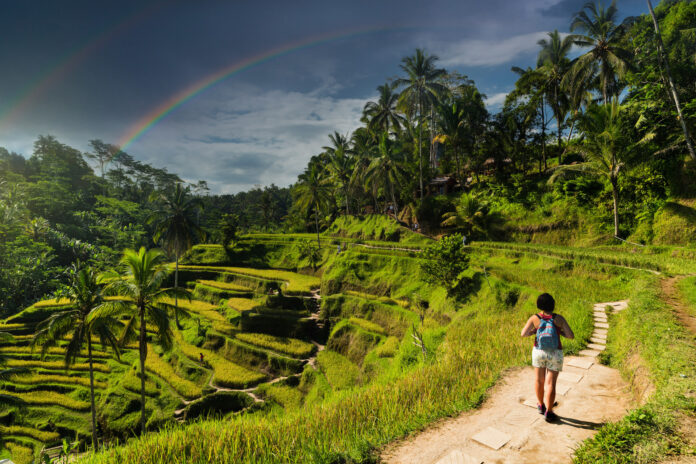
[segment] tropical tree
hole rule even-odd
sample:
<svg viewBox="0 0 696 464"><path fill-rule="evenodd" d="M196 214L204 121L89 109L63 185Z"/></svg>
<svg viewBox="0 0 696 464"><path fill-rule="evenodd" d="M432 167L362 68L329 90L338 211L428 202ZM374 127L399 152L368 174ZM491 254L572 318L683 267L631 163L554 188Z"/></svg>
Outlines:
<svg viewBox="0 0 696 464"><path fill-rule="evenodd" d="M406 77L397 79L394 85L404 88L400 96L400 101L411 111L415 108L417 112L416 124L418 125L418 148L420 196L422 200L424 194L422 148L422 129L424 108L434 108L440 97L447 92L447 87L437 80L445 76L446 70L435 67L435 63L439 58L435 55L429 55L421 49L417 49L414 55L403 58L401 68L406 73Z"/></svg>
<svg viewBox="0 0 696 464"><path fill-rule="evenodd" d="M350 198L351 176L354 170L354 159L346 153L346 150L342 144L330 154L330 163L328 166L328 170L336 184L338 188L342 189L345 203L345 214L350 215Z"/></svg>
<svg viewBox="0 0 696 464"><path fill-rule="evenodd" d="M573 39L570 35L562 38L557 29L548 33L549 39L541 39L538 43L541 47L538 57L538 67L542 73L546 81L547 100L552 108L557 127L557 137L559 152L561 152L562 138L562 131L563 125L568 108L568 99L563 90L561 85L562 81L570 66L570 61L567 56L571 49L573 44Z"/></svg>
<svg viewBox="0 0 696 464"><path fill-rule="evenodd" d="M317 238L317 244L321 247L319 231L319 217L321 209L328 201L330 193L330 187L323 173L319 168L316 163L311 163L304 173L300 175L300 181L296 186L294 190L296 203L302 210L307 211L314 210L315 223Z"/></svg>
<svg viewBox="0 0 696 464"><path fill-rule="evenodd" d="M321 249L315 244L308 240L303 240L298 242L297 246L300 259L307 259L310 265L314 271L316 271L318 264L321 260Z"/></svg>
<svg viewBox="0 0 696 464"><path fill-rule="evenodd" d="M589 2L584 5L583 9L574 15L571 25L571 32L579 31L583 33L571 35L574 45L591 49L574 60L570 72L566 74L565 80L569 80L568 86L575 86L584 81L591 81L598 78L598 87L602 95L604 103L608 103L611 96L618 95L620 87L616 78L622 78L630 67L631 53L623 47L623 38L627 30L628 21L617 25L618 11L615 0L613 0L610 6L606 8L602 7L601 3L596 4Z"/></svg>
<svg viewBox="0 0 696 464"><path fill-rule="evenodd" d="M439 133L436 140L443 143L450 148L454 158L457 172L457 177L462 181L462 163L460 159L461 149L464 137L464 127L466 123L466 118L464 110L456 102L449 104L443 104L438 107L438 125Z"/></svg>
<svg viewBox="0 0 696 464"><path fill-rule="evenodd" d="M614 98L609 104L590 106L580 119L577 125L583 134L584 140L573 149L583 156L585 162L574 165L568 165L560 166L548 181L554 182L558 177L569 171L590 173L608 180L612 189L614 225L614 236L619 238L619 218L618 214L619 192L618 183L620 175L639 154L638 146L652 139L655 134L649 133L636 143L632 143L629 137L626 125L622 120L622 113L623 107L618 103L618 99Z"/></svg>
<svg viewBox="0 0 696 464"><path fill-rule="evenodd" d="M205 234L199 224L198 217L203 205L200 199L189 194L190 190L178 183L170 194L160 194L158 206L150 217L149 222L155 224L154 239L156 243L161 242L166 250L175 257L175 279L174 288L178 291L178 276L179 260L182 255L191 248L195 240L202 238ZM180 327L179 320L179 312L177 292L175 292L174 313L177 327Z"/></svg>
<svg viewBox="0 0 696 464"><path fill-rule="evenodd" d="M455 206L455 211L446 213L443 216L442 227L453 228L454 230L463 234L470 239L486 237L495 232L496 227L502 223L501 217L490 209L489 205L472 194L465 193L460 196Z"/></svg>
<svg viewBox="0 0 696 464"><path fill-rule="evenodd" d="M363 110L363 114L368 120L368 127L372 130L389 133L390 127L398 131L405 120L396 108L399 100L399 94L395 91L396 83L387 83L376 87L380 95L377 102L367 102Z"/></svg>
<svg viewBox="0 0 696 464"><path fill-rule="evenodd" d="M181 289L163 288L170 272L166 265L166 258L160 250L147 250L142 246L139 251L126 249L120 261L120 272L113 271L104 276L110 280L104 292L115 297L104 304L112 312L116 311L128 318L121 335L120 343L125 344L135 339L137 334L139 349L141 388L141 431L145 433L146 419L145 396L145 364L148 352L147 341L147 330L153 331L160 345L166 349L170 347L172 334L167 308L171 297L189 295Z"/></svg>
<svg viewBox="0 0 696 464"><path fill-rule="evenodd" d="M395 143L388 138L386 133L381 135L379 147L379 156L374 159L366 170L366 182L370 185L382 187L386 195L390 195L392 203L394 207L394 214L398 218L399 210L396 194L396 188L400 185L404 183L406 173L404 167L404 162L402 152L396 149Z"/></svg>
<svg viewBox="0 0 696 464"><path fill-rule="evenodd" d="M103 285L94 269L88 266L81 267L76 263L70 271L70 282L61 295L69 300L69 308L55 313L38 325L32 344L42 346L41 357L45 357L49 347L54 346L67 337L70 341L65 347L65 362L66 368L74 363L83 352L83 346L87 344L87 355L89 367L92 432L92 442L94 450L98 447L94 385L93 356L92 351L93 337L98 337L102 346L110 346L119 358L118 338L116 334L122 325L117 318L105 311L99 311L104 305Z"/></svg>

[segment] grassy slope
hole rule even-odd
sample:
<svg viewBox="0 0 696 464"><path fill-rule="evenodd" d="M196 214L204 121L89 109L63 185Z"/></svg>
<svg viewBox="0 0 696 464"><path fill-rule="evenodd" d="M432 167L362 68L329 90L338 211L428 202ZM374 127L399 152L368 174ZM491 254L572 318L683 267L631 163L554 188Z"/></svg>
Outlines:
<svg viewBox="0 0 696 464"><path fill-rule="evenodd" d="M450 314L453 319L442 344L432 343L440 363L423 363L419 360L417 351L413 352L412 367L399 377L381 378L366 387L350 389L341 394L335 394L324 402L278 416L244 416L224 421L206 421L185 427L176 427L132 441L127 446L86 458L84 462L140 461L146 464L184 460L192 463L216 461L225 462L330 462L368 459L373 448L426 425L436 419L477 405L503 368L528 363L528 341L514 336L533 309L533 298L539 290L525 286L526 281L545 282L545 289L554 293L561 304L573 301L587 301L587 304L567 304L562 311L576 328L579 340L587 339L591 329L590 302L626 297L632 291L634 271L623 271L611 277L578 267L562 278L553 279L555 261L522 259L517 264L498 262L495 271L514 273L523 291L515 308L501 310L488 286L482 286L477 295L458 311ZM577 350L579 342L568 343L568 351ZM576 286L566 285L569 277L578 282Z"/></svg>

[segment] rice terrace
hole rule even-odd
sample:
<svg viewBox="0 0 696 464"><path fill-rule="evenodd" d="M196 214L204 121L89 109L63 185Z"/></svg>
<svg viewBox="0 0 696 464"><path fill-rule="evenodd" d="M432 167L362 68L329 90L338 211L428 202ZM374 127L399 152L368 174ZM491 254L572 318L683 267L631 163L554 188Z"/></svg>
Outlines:
<svg viewBox="0 0 696 464"><path fill-rule="evenodd" d="M547 463L668 464L696 461L696 1L584 0L365 2L12 2L4 10L0 92L0 464L63 463L323 463L458 464Z"/></svg>

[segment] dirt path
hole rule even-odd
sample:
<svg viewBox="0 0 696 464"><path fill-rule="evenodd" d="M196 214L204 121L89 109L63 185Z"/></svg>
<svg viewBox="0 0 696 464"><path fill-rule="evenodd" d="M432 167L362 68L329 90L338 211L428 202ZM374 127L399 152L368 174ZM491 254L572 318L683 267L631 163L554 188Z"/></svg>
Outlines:
<svg viewBox="0 0 696 464"><path fill-rule="evenodd" d="M595 327L590 346L576 357L566 357L563 370L558 380L557 413L561 418L560 423L546 423L536 408L536 399L533 388L533 368L529 367L509 370L492 390L481 408L464 413L455 418L444 420L419 434L387 447L381 457L384 462L394 464L479 464L484 463L509 464L548 462L571 462L573 450L581 441L593 435L602 424L623 417L631 405L631 393L618 371L599 364L596 357L605 348L608 325L605 309L609 305L614 313L627 307L626 302L596 304L594 309Z"/></svg>
<svg viewBox="0 0 696 464"><path fill-rule="evenodd" d="M680 321L692 334L696 335L696 318L689 311L681 297L681 293L678 287L678 282L686 276L679 276L661 280L662 299L669 304Z"/></svg>

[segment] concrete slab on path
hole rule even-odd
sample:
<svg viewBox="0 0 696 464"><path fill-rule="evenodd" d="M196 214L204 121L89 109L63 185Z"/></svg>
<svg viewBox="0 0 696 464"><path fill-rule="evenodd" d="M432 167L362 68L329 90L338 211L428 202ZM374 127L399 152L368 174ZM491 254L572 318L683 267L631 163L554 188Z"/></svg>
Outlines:
<svg viewBox="0 0 696 464"><path fill-rule="evenodd" d="M594 363L594 361L590 359L585 358L575 357L576 358L572 358L566 362L567 365L580 368L583 369L589 369Z"/></svg>
<svg viewBox="0 0 696 464"><path fill-rule="evenodd" d="M484 464L485 461L481 459L475 458L470 455L466 454L459 450L453 450L447 454L436 462L436 464Z"/></svg>
<svg viewBox="0 0 696 464"><path fill-rule="evenodd" d="M504 418L503 421L507 424L517 427L529 427L541 417L540 415L533 412L526 408L516 407L509 412Z"/></svg>
<svg viewBox="0 0 696 464"><path fill-rule="evenodd" d="M595 323L595 328L599 328L608 329L609 327L608 323Z"/></svg>
<svg viewBox="0 0 696 464"><path fill-rule="evenodd" d="M577 383L582 379L583 375L566 372L561 372L558 377L558 381L560 382L573 383Z"/></svg>
<svg viewBox="0 0 696 464"><path fill-rule="evenodd" d="M591 337L590 340L592 343L596 344L605 345L606 343L606 338L595 337Z"/></svg>
<svg viewBox="0 0 696 464"><path fill-rule="evenodd" d="M586 350L582 350L577 353L581 356L594 357L598 356L600 353L600 352L596 350L584 349Z"/></svg>
<svg viewBox="0 0 696 464"><path fill-rule="evenodd" d="M472 437L473 440L495 450L498 450L511 440L511 436L506 433L492 427L488 427Z"/></svg>
<svg viewBox="0 0 696 464"><path fill-rule="evenodd" d="M605 333L600 333L596 331L591 334L591 337L600 339L605 340L607 339L607 334Z"/></svg>
<svg viewBox="0 0 696 464"><path fill-rule="evenodd" d="M607 348L605 347L607 346L598 344L591 343L587 345L587 348L594 350L601 351L603 351Z"/></svg>
<svg viewBox="0 0 696 464"><path fill-rule="evenodd" d="M605 337L608 333L608 331L607 329L599 328L595 328L593 333L596 334L604 335Z"/></svg>

